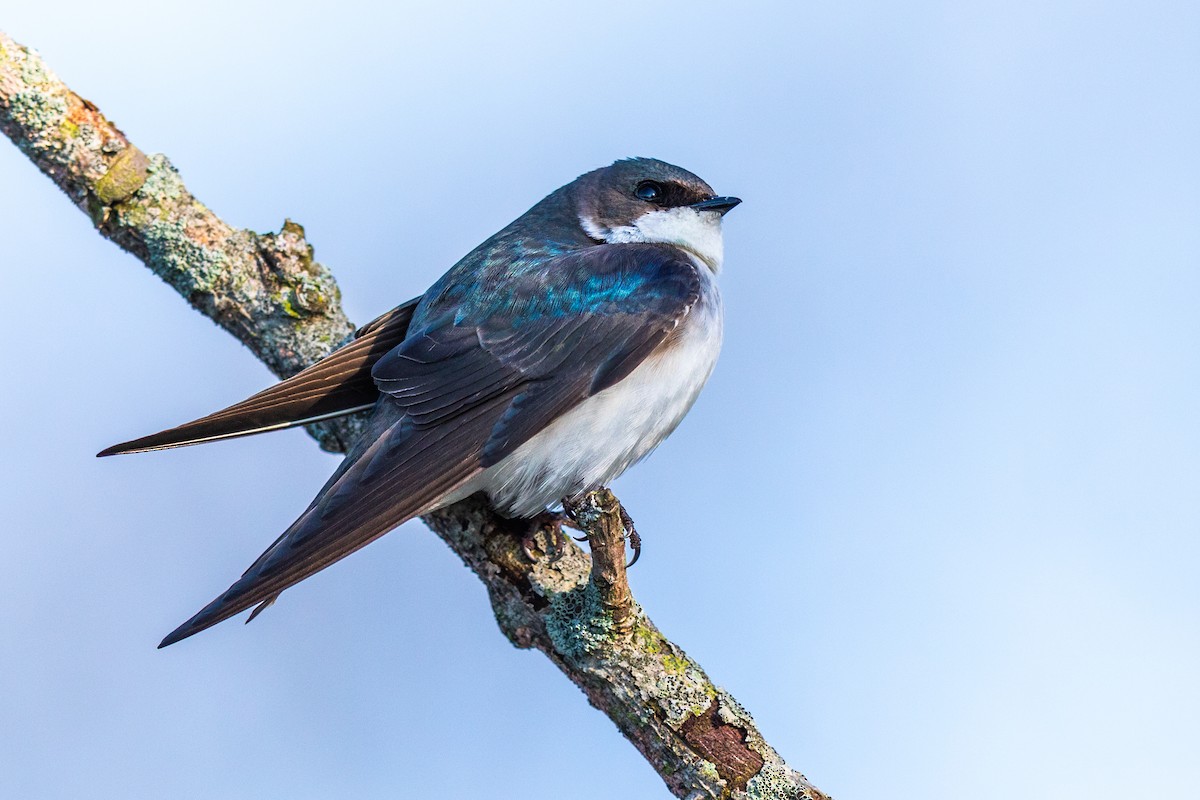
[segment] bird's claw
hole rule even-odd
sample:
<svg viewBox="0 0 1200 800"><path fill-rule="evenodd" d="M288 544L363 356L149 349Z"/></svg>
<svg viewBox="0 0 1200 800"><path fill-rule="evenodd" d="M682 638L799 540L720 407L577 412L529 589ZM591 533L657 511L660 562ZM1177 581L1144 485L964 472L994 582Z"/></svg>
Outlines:
<svg viewBox="0 0 1200 800"><path fill-rule="evenodd" d="M631 567L640 559L642 542L641 538L635 527L633 520L625 509L623 505L619 505L619 512L629 545L633 552L633 557L626 565L626 570Z"/></svg>
<svg viewBox="0 0 1200 800"><path fill-rule="evenodd" d="M576 505L570 498L564 497L560 502L563 508L562 523L577 530L583 530L576 520ZM578 537L572 536L573 541L580 542L589 541L586 535Z"/></svg>
<svg viewBox="0 0 1200 800"><path fill-rule="evenodd" d="M547 539L550 556L549 563L555 563L561 559L568 549L567 537L561 528L565 524L570 524L569 520L560 515L547 512L533 519L527 533L521 540L521 550L529 560L535 562L539 560L537 554L538 544L536 540L537 533L543 529L548 529Z"/></svg>

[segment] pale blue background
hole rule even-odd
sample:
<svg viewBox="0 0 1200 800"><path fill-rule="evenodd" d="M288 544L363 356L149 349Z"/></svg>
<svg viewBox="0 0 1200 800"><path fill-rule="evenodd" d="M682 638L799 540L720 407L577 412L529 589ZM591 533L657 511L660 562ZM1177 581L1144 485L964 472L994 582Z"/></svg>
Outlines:
<svg viewBox="0 0 1200 800"><path fill-rule="evenodd" d="M837 798L1194 798L1200 781L1200 424L1200 13L1195 3L650 3L417 5L121 2L7 3L0 27L32 46L148 152L168 152L195 193L231 223L266 231L295 218L341 281L347 309L360 322L419 292L467 250L561 183L623 155L653 155L684 165L745 202L727 222L727 345L709 388L675 437L616 487L648 538L632 587L658 623L743 702L787 759ZM0 582L0 796L44 798L663 797L660 779L544 657L512 649L497 631L479 583L417 523L294 589L249 628L232 622L160 653L157 640L227 586L305 504L337 462L298 432L147 456L94 460L100 447L202 414L264 387L270 376L245 351L109 242L7 143L0 143L3 578Z"/></svg>

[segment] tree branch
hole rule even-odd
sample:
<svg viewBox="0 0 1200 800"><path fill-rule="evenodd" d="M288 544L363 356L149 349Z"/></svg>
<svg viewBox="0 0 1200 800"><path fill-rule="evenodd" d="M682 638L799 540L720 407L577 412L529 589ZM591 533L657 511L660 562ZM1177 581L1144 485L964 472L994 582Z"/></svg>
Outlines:
<svg viewBox="0 0 1200 800"><path fill-rule="evenodd" d="M640 751L678 798L825 798L801 774L791 769L763 738L747 712L653 624L628 593L619 503L606 489L587 496L575 512L597 553L595 571L590 557L572 543L550 541L551 531L540 531L545 551L561 555L531 563L519 545L521 533L477 496L427 516L425 521L484 583L501 630L516 647L541 650ZM315 261L301 227L287 220L279 233L261 234L228 226L191 194L164 155L145 155L91 103L75 94L52 73L38 55L0 32L0 129L87 214L100 233L140 259L200 311L237 338L279 377L291 375L337 348L354 330L340 307L340 292L330 272ZM343 452L358 432L361 420L351 418L309 427L325 449Z"/></svg>

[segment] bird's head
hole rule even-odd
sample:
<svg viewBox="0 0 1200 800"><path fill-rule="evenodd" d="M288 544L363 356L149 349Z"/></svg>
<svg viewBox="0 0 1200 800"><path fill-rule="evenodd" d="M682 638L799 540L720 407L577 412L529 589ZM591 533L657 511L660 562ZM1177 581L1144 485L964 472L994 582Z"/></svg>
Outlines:
<svg viewBox="0 0 1200 800"><path fill-rule="evenodd" d="M723 215L741 202L737 197L717 196L707 183L689 171L655 159L629 158L583 175L573 185L573 201L582 229L595 241L611 243L644 242L673 244L689 252L715 272L720 270L723 258L721 223Z"/></svg>

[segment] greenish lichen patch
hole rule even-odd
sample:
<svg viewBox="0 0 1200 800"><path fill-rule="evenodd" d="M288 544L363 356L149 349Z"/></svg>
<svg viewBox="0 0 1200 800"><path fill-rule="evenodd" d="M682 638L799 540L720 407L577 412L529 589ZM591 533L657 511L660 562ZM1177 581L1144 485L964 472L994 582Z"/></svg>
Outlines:
<svg viewBox="0 0 1200 800"><path fill-rule="evenodd" d="M149 158L146 178L140 189L141 197L150 203L160 205L169 200L178 200L186 190L177 171L167 158L161 154L155 154Z"/></svg>
<svg viewBox="0 0 1200 800"><path fill-rule="evenodd" d="M659 632L650 626L644 614L635 615L634 627L631 634L637 648L644 653L653 654L661 653L663 645L663 637Z"/></svg>
<svg viewBox="0 0 1200 800"><path fill-rule="evenodd" d="M14 95L10 102L8 113L28 134L28 138L18 143L27 147L44 148L59 140L54 136L67 114L67 103L63 97L36 91L26 91Z"/></svg>
<svg viewBox="0 0 1200 800"><path fill-rule="evenodd" d="M284 293L283 301L286 313L298 319L303 317L323 313L328 307L330 301L320 285L311 280L301 276L296 278L292 283L290 291Z"/></svg>
<svg viewBox="0 0 1200 800"><path fill-rule="evenodd" d="M684 674L688 665L687 659L679 657L669 653L663 656L662 661L663 667L668 673L680 675Z"/></svg>
<svg viewBox="0 0 1200 800"><path fill-rule="evenodd" d="M144 225L142 233L150 260L149 266L182 294L189 296L196 292L211 292L222 273L227 269L229 262L227 255L220 250L204 247L188 237L185 224L172 220L157 220Z"/></svg>
<svg viewBox="0 0 1200 800"><path fill-rule="evenodd" d="M707 760L701 759L697 767L697 771L699 775L708 780L715 782L720 781L721 779L716 766L713 762Z"/></svg>
<svg viewBox="0 0 1200 800"><path fill-rule="evenodd" d="M116 197L129 192L120 208L120 225L137 231L146 248L149 267L184 296L193 297L198 293L211 293L220 281L229 279L232 274L230 256L224 249L226 242L216 241L207 245L203 227L193 228L203 207L184 202L187 193L177 172L165 157L158 155L147 157L132 147L122 152L125 162L121 167L115 162L109 173L114 175L112 184L107 187L107 197ZM99 199L101 187L98 183L96 193Z"/></svg>
<svg viewBox="0 0 1200 800"><path fill-rule="evenodd" d="M603 609L596 587L590 582L584 586L567 592L551 594L548 599L550 604L545 616L547 632L556 650L565 657L578 658L602 649L611 638L613 625L612 616Z"/></svg>
<svg viewBox="0 0 1200 800"><path fill-rule="evenodd" d="M30 52L18 50L10 59L6 58L6 71L17 80L5 76L4 87L7 100L3 107L3 115L12 119L21 134L20 138L14 138L15 143L24 150L54 151L68 149L71 141L59 136L60 125L69 112L69 105L62 93L53 91L51 76L37 57Z"/></svg>
<svg viewBox="0 0 1200 800"><path fill-rule="evenodd" d="M37 51L32 48L25 48L26 52L22 61L20 76L23 82L28 85L42 85L58 82L56 78L45 65Z"/></svg>
<svg viewBox="0 0 1200 800"><path fill-rule="evenodd" d="M285 292L280 295L279 300L281 306L285 314L295 319L301 319L303 315L295 309L290 296L291 293Z"/></svg>

